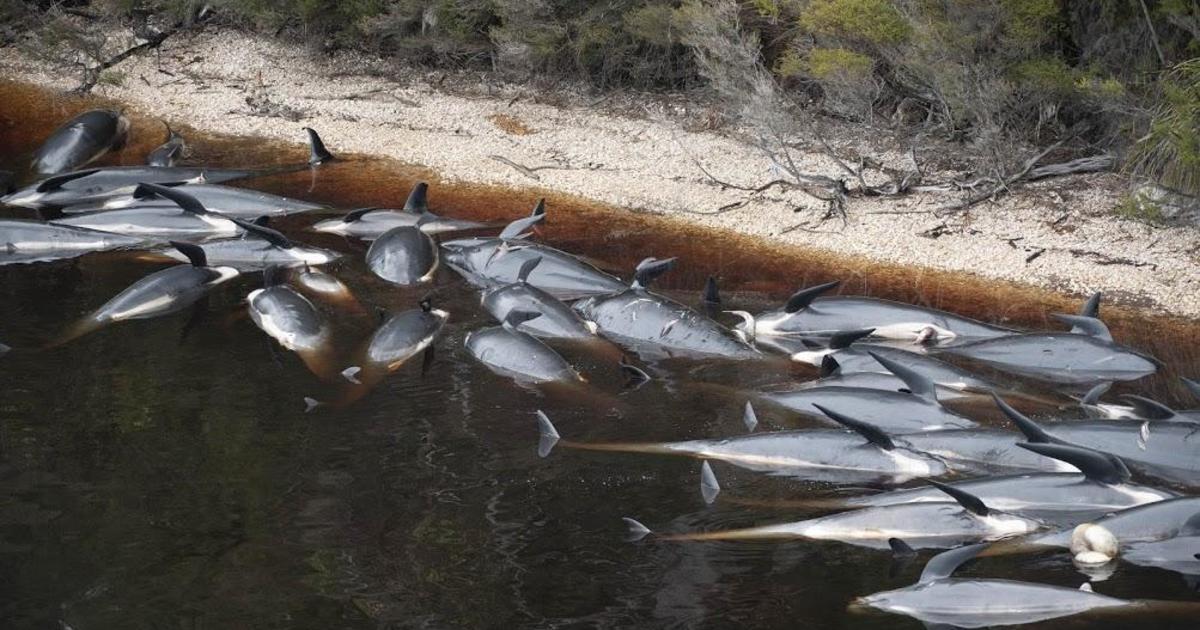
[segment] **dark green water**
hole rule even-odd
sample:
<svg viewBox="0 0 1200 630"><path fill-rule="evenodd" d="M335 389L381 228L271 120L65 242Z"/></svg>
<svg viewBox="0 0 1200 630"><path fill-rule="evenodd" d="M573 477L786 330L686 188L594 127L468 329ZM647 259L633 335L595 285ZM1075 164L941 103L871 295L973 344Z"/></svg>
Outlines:
<svg viewBox="0 0 1200 630"><path fill-rule="evenodd" d="M161 266L105 253L70 262L0 267L0 340L18 349L0 359L0 628L608 628L613 627L920 628L905 618L851 615L845 606L856 596L913 583L924 560L893 568L888 555L831 543L626 543L620 517L629 515L664 530L711 529L800 518L804 511L701 504L696 461L562 450L539 460L533 410L543 407L571 439L639 441L741 434L739 402L696 384L745 385L810 377L810 373L773 374L751 366L715 367L697 363L663 366L665 377L635 392L620 393L612 376L593 364L597 395L585 400L525 390L477 365L461 347L465 333L491 323L478 307L478 294L444 267L437 280L436 300L452 315L429 372L407 365L350 408L303 413L302 397L331 395L294 355L271 349L271 341L245 317L242 299L260 280L246 276L215 291L204 320L183 336L187 315L120 324L51 351L33 349L140 277ZM691 302L708 274L720 274L732 306L759 310L799 285L847 275L853 290L940 306L1010 325L1044 326L1047 311L1072 308L1078 296L1058 296L960 278L851 264L810 253L748 248L745 242L553 197L544 241L624 269L645 255L680 255L680 269L664 278L664 288ZM419 169L353 158L317 170L251 182L267 190L347 207L398 204L417 177L431 179L434 210L455 216L500 220L525 213L539 193L443 185ZM5 83L0 101L0 169L21 169L39 140L56 122L89 105ZM1108 316L1118 337L1167 361L1169 374L1200 374L1200 325L1116 309ZM368 305L394 310L413 307L426 292L405 292L376 281L363 268L363 245L304 232L313 215L284 224L298 239L347 252L347 259L331 268ZM197 162L230 166L288 164L304 159L301 148L190 133ZM978 561L963 573L1076 586L1083 581L1064 554ZM1195 595L1175 574L1125 566L1096 589L1109 595L1195 601ZM795 498L829 491L824 487L761 477L717 465L727 496ZM135 116L136 140L111 163L137 163L162 132L150 119ZM1182 397L1168 378L1156 377L1132 388L1174 403ZM339 344L355 348L371 330L367 322L348 321ZM1195 620L1147 617L1140 627L1195 627ZM1093 627L1089 622L1068 620L1055 627ZM28 216L10 208L2 216Z"/></svg>

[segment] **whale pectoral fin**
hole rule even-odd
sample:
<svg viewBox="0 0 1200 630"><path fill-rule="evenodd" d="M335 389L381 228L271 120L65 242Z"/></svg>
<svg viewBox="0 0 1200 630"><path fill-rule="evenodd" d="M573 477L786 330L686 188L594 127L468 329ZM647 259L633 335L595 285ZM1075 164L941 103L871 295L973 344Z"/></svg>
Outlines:
<svg viewBox="0 0 1200 630"><path fill-rule="evenodd" d="M743 416L743 424L745 425L748 432L753 432L759 423L756 413L749 399L745 404Z"/></svg>
<svg viewBox="0 0 1200 630"><path fill-rule="evenodd" d="M543 458L547 457L561 438L559 433L556 428L545 413L537 409L536 414L538 422L539 437L538 450L539 457Z"/></svg>
<svg viewBox="0 0 1200 630"><path fill-rule="evenodd" d="M517 281L521 283L526 283L531 273L542 261L542 256L536 256L523 262L519 269L517 276Z"/></svg>
<svg viewBox="0 0 1200 630"><path fill-rule="evenodd" d="M961 565L974 558L984 549L988 547L988 543L980 543L950 550L939 554L930 559L923 570L918 582L923 583L950 577Z"/></svg>
<svg viewBox="0 0 1200 630"><path fill-rule="evenodd" d="M650 381L651 377L648 373L629 362L627 357L623 356L619 363L619 368L626 378L623 389L635 389Z"/></svg>
<svg viewBox="0 0 1200 630"><path fill-rule="evenodd" d="M35 190L39 193L44 193L59 189L65 184L71 181L85 177L97 173L101 169L87 169L64 174L52 176L41 181L37 186Z"/></svg>
<svg viewBox="0 0 1200 630"><path fill-rule="evenodd" d="M1102 396L1111 388L1113 382L1109 381L1100 383L1091 388L1080 400L1080 403L1084 405L1093 405L1097 404Z"/></svg>
<svg viewBox="0 0 1200 630"><path fill-rule="evenodd" d="M653 532L650 529L635 519L628 517L621 517L628 529L626 540L630 542L636 542L641 540Z"/></svg>
<svg viewBox="0 0 1200 630"><path fill-rule="evenodd" d="M711 505L715 500L720 492L720 486L716 477L708 461L703 461L701 468L701 474L700 485L701 495L706 505Z"/></svg>
<svg viewBox="0 0 1200 630"><path fill-rule="evenodd" d="M832 335L829 340L828 347L835 350L849 347L856 341L869 336L874 333L875 329L871 328L869 329L863 329L847 331L840 331Z"/></svg>
<svg viewBox="0 0 1200 630"><path fill-rule="evenodd" d="M1181 381L1195 399L1200 400L1200 382L1184 377L1180 377Z"/></svg>
<svg viewBox="0 0 1200 630"><path fill-rule="evenodd" d="M1079 316L1099 319L1100 306L1102 297L1102 292L1094 292L1085 303L1078 314Z"/></svg>

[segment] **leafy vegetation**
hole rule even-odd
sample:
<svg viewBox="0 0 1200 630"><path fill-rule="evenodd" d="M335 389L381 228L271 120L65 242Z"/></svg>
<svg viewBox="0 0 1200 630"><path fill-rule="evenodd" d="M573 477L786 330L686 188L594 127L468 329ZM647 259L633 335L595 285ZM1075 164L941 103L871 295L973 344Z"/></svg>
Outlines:
<svg viewBox="0 0 1200 630"><path fill-rule="evenodd" d="M1174 189L1195 194L1198 155L1196 57L1200 55L1200 2L1193 0L558 0L211 0L216 22L309 43L315 51L357 48L417 64L498 71L519 80L562 80L588 83L598 89L682 90L706 86L726 94L713 80L715 65L736 61L716 58L714 36L748 43L726 46L745 73L747 60L757 68L741 87L760 90L773 81L782 97L808 110L876 123L887 120L899 132L918 130L972 143L1002 141L1045 145L1074 136L1104 146L1132 146L1131 172L1160 179ZM133 24L148 15L186 21L203 3L198 0L99 0L67 4L0 0L0 23L11 40L17 23L46 22L45 16L70 11Z"/></svg>

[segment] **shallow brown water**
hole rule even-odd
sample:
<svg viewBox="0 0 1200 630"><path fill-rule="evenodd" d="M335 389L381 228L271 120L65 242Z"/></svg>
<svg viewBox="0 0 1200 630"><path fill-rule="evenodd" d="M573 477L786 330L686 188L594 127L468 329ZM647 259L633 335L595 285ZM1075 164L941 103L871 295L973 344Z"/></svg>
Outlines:
<svg viewBox="0 0 1200 630"><path fill-rule="evenodd" d="M631 441L730 435L742 432L737 402L693 381L731 385L797 378L742 366L673 365L663 378L638 391L620 393L602 365L592 364L598 393L586 401L522 389L480 367L461 348L466 332L489 324L474 290L444 269L437 280L436 299L452 318L429 373L408 365L351 407L304 415L302 397L332 395L294 356L277 351L244 315L240 300L260 281L247 276L214 292L206 320L182 337L185 316L118 325L54 350L32 350L153 268L122 254L102 254L64 263L0 267L0 340L18 349L0 359L5 384L0 414L0 626L17 628L266 627L293 628L442 627L920 627L904 618L850 615L845 606L853 597L913 582L922 562L891 570L887 555L830 543L625 543L620 517L630 514L657 528L691 531L803 517L798 510L756 510L720 502L708 509L698 500L696 462L562 450L538 460L532 410L544 407L568 438ZM539 238L625 275L643 256L679 256L679 267L661 280L661 288L692 302L708 274L719 276L727 301L754 311L783 299L797 287L842 277L846 291L920 303L1016 327L1057 327L1047 313L1077 310L1081 298L943 273L895 268L814 252L767 246L745 237L702 230L658 217L619 212L578 199L547 193L550 217ZM424 169L354 155L340 161L317 169L253 180L245 185L346 208L401 204L415 180L429 180L433 210L447 215L502 222L526 213L543 191L446 184ZM1117 339L1153 354L1168 364L1164 374L1124 388L1179 405L1187 399L1173 377L1200 374L1200 324L1106 305L1103 312ZM94 103L0 82L0 169L22 169L35 145L59 122ZM317 217L301 216L283 224L297 239L349 253L333 270L369 305L395 310L412 307L426 292L403 292L375 280L364 270L361 244L302 230ZM195 149L190 163L262 167L303 162L302 146L200 134L182 128ZM1062 555L981 561L964 573L1077 586L1082 580ZM1195 595L1173 574L1126 566L1096 590L1116 596L1195 600ZM716 467L729 496L794 497L827 489ZM163 138L161 124L134 114L134 138L110 163L135 164ZM349 325L343 346L359 344L367 326ZM1192 627L1185 621L1156 618L1145 626Z"/></svg>

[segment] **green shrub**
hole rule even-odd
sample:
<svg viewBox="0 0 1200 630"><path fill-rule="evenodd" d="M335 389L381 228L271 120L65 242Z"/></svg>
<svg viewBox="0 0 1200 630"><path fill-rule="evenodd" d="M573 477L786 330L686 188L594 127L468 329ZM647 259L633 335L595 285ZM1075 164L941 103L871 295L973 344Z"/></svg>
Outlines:
<svg viewBox="0 0 1200 630"><path fill-rule="evenodd" d="M911 26L897 10L893 2L885 0L813 0L800 16L800 26L814 33L860 41L872 44L897 44L909 39Z"/></svg>

